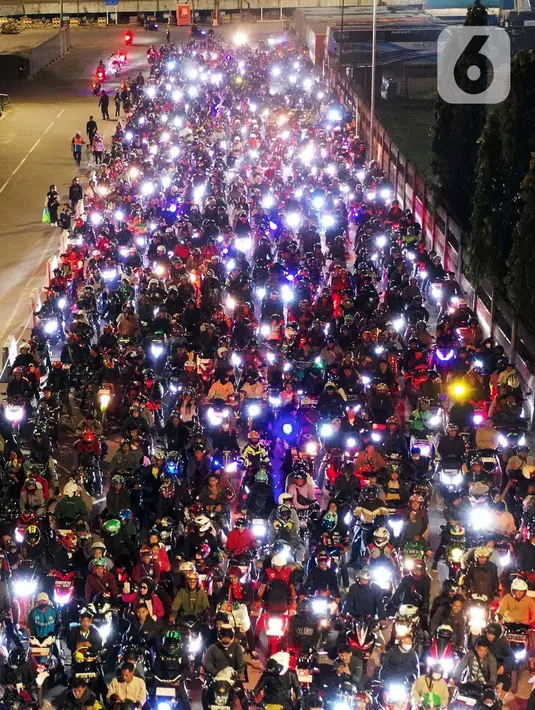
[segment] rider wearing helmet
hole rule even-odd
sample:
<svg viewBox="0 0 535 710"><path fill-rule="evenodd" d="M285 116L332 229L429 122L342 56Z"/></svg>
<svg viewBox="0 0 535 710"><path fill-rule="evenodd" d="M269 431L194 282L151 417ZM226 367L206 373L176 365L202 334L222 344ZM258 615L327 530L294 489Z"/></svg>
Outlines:
<svg viewBox="0 0 535 710"><path fill-rule="evenodd" d="M520 577L516 577L511 584L511 591L502 598L498 612L505 623L532 625L535 621L535 600L528 595L528 585L526 581Z"/></svg>
<svg viewBox="0 0 535 710"><path fill-rule="evenodd" d="M186 572L186 587L180 589L174 599L171 609L171 613L169 619L171 624L174 624L178 615L183 616L194 616L201 620L206 615L210 607L207 595L203 588L199 584L199 578L197 572L193 571Z"/></svg>
<svg viewBox="0 0 535 710"><path fill-rule="evenodd" d="M441 435L437 449L440 456L443 459L454 461L461 461L465 453L465 445L463 440L459 434L459 428L455 423L450 423L447 428L447 434Z"/></svg>
<svg viewBox="0 0 535 710"><path fill-rule="evenodd" d="M253 696L257 701L261 697L266 706L274 705L284 708L298 707L301 696L301 688L295 671L289 668L290 659L289 653L281 651L275 654L268 660L265 671L260 678L253 692Z"/></svg>
<svg viewBox="0 0 535 710"><path fill-rule="evenodd" d="M111 476L111 484L107 494L106 495L106 505L108 517L114 518L118 516L121 510L128 509L130 508L130 492L125 486L125 481L124 476L117 474ZM128 448L130 448L130 442L125 442L128 444Z"/></svg>
<svg viewBox="0 0 535 710"><path fill-rule="evenodd" d="M254 430L249 432L247 445L242 449L242 456L245 460L248 466L252 468L254 471L258 470L261 464L269 461L268 451L260 441L260 434Z"/></svg>
<svg viewBox="0 0 535 710"><path fill-rule="evenodd" d="M381 526L373 532L373 541L367 546L366 561L372 568L382 560L388 563L397 563L397 553L395 548L390 542L390 533L387 527Z"/></svg>
<svg viewBox="0 0 535 710"><path fill-rule="evenodd" d="M37 677L37 671L34 663L26 659L26 652L22 645L17 645L10 650L7 661L0 666L0 683L3 688L14 687L18 689L20 683L23 690L30 695L33 700L37 699L38 692ZM4 696L7 700L8 696L6 692Z"/></svg>
<svg viewBox="0 0 535 710"><path fill-rule="evenodd" d="M251 552L256 548L256 538L253 532L248 526L247 518L243 517L235 518L234 527L228 535L226 548L230 558L238 558Z"/></svg>
<svg viewBox="0 0 535 710"><path fill-rule="evenodd" d="M381 588L372 581L371 574L368 567L363 567L357 573L357 580L350 588L346 599L343 606L343 612L351 615L355 617L368 616L373 618L386 619L386 614L383 602L383 597Z"/></svg>
<svg viewBox="0 0 535 710"><path fill-rule="evenodd" d="M417 493L413 493L409 498L409 509L403 532L403 540L406 542L418 542L425 541L429 528L429 520L427 512L424 506L424 497Z"/></svg>
<svg viewBox="0 0 535 710"><path fill-rule="evenodd" d="M309 572L307 576L305 588L307 594L312 596L326 592L330 594L339 605L341 596L338 584L336 570L334 564L328 551L320 548L315 557L315 565Z"/></svg>
<svg viewBox="0 0 535 710"><path fill-rule="evenodd" d="M427 672L416 679L412 687L411 695L413 704L413 707L421 706L427 710L444 710L448 707L449 701L449 696L448 685L444 677L444 673L441 664L433 664L428 667Z"/></svg>
<svg viewBox="0 0 535 710"><path fill-rule="evenodd" d="M255 474L254 481L247 498L246 505L248 513L251 518L255 518L268 519L276 505L274 495L274 488L270 481L268 473L265 468L260 468Z"/></svg>
<svg viewBox="0 0 535 710"><path fill-rule="evenodd" d="M300 562L304 561L306 550L302 539L299 533L300 529L300 522L295 509L289 505L289 493L284 493L285 498L280 497L278 501L285 500L272 511L269 520L268 540L271 545L279 540L287 543L293 548L295 557Z"/></svg>
<svg viewBox="0 0 535 710"><path fill-rule="evenodd" d="M92 601L95 596L104 593L113 598L118 597L118 589L115 575L108 570L107 561L101 558L93 561L92 569L86 578L85 591L85 596L86 602Z"/></svg>
<svg viewBox="0 0 535 710"><path fill-rule="evenodd" d="M478 546L474 552L474 563L470 565L465 578L465 587L467 592L485 595L488 600L493 600L498 595L499 589L499 583L497 567L495 563L489 560L493 551L489 547L483 546Z"/></svg>
<svg viewBox="0 0 535 710"><path fill-rule="evenodd" d="M420 397L418 400L417 406L412 412L408 422L410 433L417 435L424 435L432 432L432 425L431 423L434 417L433 413L430 410L430 400L425 397Z"/></svg>
<svg viewBox="0 0 535 710"><path fill-rule="evenodd" d="M427 573L425 559L421 558L416 558L412 569L409 574L403 576L392 598L391 603L392 607L399 608L399 604L412 604L419 608L421 624L425 629L427 626L427 619L429 614L431 583L431 577Z"/></svg>

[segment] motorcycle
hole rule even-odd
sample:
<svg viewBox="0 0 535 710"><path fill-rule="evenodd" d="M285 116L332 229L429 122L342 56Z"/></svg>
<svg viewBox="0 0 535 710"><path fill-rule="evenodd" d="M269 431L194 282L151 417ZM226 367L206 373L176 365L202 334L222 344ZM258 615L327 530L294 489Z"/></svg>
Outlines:
<svg viewBox="0 0 535 710"><path fill-rule="evenodd" d="M480 636L490 619L488 603L488 599L486 595L473 593L470 597L467 617L469 638L473 641L479 636Z"/></svg>
<svg viewBox="0 0 535 710"><path fill-rule="evenodd" d="M353 651L361 657L364 665L364 672L366 672L368 662L378 642L378 637L376 632L379 627L379 623L375 618L368 616L359 617L355 618L346 616L345 620L346 632L346 641Z"/></svg>
<svg viewBox="0 0 535 710"><path fill-rule="evenodd" d="M427 663L428 667L440 665L442 669L445 680L452 675L458 660L452 640L453 636L453 631L450 626L444 625L440 625L433 636L427 659Z"/></svg>
<svg viewBox="0 0 535 710"><path fill-rule="evenodd" d="M505 635L505 639L511 648L514 654L514 662L511 669L511 691L514 695L517 692L519 679L523 669L527 667L528 663L528 653L530 625L518 624L504 623Z"/></svg>

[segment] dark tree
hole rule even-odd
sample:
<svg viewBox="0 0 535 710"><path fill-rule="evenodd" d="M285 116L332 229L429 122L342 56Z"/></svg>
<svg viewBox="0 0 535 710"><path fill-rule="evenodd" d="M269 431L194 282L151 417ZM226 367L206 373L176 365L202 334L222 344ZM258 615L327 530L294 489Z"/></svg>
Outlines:
<svg viewBox="0 0 535 710"><path fill-rule="evenodd" d="M451 210L462 227L467 230L472 210L471 198L474 193L475 183L475 170L477 159L477 142L482 133L485 121L485 105L469 105L445 103L439 96L435 108L435 123L432 134L431 155L431 165L435 180L434 189L435 198ZM486 87L487 81L487 71L483 70L477 82L470 81L467 69L481 59L481 55L476 56L466 50L459 61L459 87L467 93L472 93L477 86ZM475 4L468 9L465 24L483 26L487 24L487 10L476 0Z"/></svg>
<svg viewBox="0 0 535 710"><path fill-rule="evenodd" d="M501 137L501 123L498 109L489 114L480 142L476 170L476 184L471 221L471 232L468 245L469 261L468 267L470 275L477 284L484 278L492 279L496 286L501 285L505 273L506 261L510 246L510 239L505 227L507 220L504 210L504 197L506 178Z"/></svg>
<svg viewBox="0 0 535 710"><path fill-rule="evenodd" d="M529 170L522 183L520 194L521 214L515 231L513 245L508 262L508 272L506 277L507 295L516 312L522 315L527 324L535 325L535 291L533 287L533 276L535 272L535 158L532 158L529 166Z"/></svg>

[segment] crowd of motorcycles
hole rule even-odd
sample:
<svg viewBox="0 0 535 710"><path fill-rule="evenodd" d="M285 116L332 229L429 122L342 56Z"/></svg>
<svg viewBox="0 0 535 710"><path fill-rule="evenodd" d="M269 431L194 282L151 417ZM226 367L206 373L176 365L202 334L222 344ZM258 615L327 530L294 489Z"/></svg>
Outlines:
<svg viewBox="0 0 535 710"><path fill-rule="evenodd" d="M499 707L504 695L482 667L470 678L455 676L461 658L475 653L491 623L511 653L498 661L503 690L514 689L529 663L529 624L510 623L498 600L509 594L518 600L532 595L535 555L530 556L534 465L528 452L521 380L498 344L484 337L455 277L425 245L418 222L395 198L393 187L376 162L368 162L350 114L315 74L305 51L288 36L263 38L253 49L243 35L230 45L208 34L150 49L150 72L123 127L119 122L111 146L94 175L94 196L71 224L67 248L42 299L31 338L14 361L1 418L4 469L0 515L2 530L2 708L25 710L39 706L55 685L72 688L54 696L59 708L188 708L200 678L204 709L246 706L358 709ZM414 678L392 672L394 652L408 647L418 652L416 672L448 680L447 702L430 691L415 701ZM131 661L148 691L142 702L108 692L107 679L122 672ZM435 612L460 599L464 602L462 635L448 620L436 625ZM74 467L59 479L58 447L75 429ZM443 502L445 522L431 550L427 509ZM431 566L444 586L431 609ZM255 690L243 690L252 668L261 675ZM110 461L107 442L118 434L121 442Z"/></svg>

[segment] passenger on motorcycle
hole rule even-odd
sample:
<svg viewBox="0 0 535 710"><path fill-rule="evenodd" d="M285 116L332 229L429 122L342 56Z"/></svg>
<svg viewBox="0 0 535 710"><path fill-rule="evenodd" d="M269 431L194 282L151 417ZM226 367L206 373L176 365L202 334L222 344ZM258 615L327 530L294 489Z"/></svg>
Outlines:
<svg viewBox="0 0 535 710"><path fill-rule="evenodd" d="M431 579L426 570L425 560L421 559L415 559L413 568L409 574L403 576L391 600L390 604L392 608L398 608L400 604L411 604L418 607L420 614L420 620L423 627L427 626L427 620L429 613L430 601Z"/></svg>
<svg viewBox="0 0 535 710"><path fill-rule="evenodd" d="M381 669L381 679L384 684L399 683L403 684L406 680L418 677L419 673L419 658L413 646L413 638L409 634L399 639L399 643L392 646L388 651L385 657L383 665Z"/></svg>
<svg viewBox="0 0 535 710"><path fill-rule="evenodd" d="M320 592L327 590L339 606L341 598L336 572L332 566L332 559L328 552L320 549L317 553L315 558L316 566L312 567L308 573L305 586L305 590L308 595L313 596Z"/></svg>
<svg viewBox="0 0 535 710"><path fill-rule="evenodd" d="M495 687L497 676L497 663L495 657L490 654L490 645L488 640L484 637L478 637L475 642L475 647L473 651L467 651L455 669L453 675L453 680L457 683L474 683L481 686L488 685Z"/></svg>
<svg viewBox="0 0 535 710"><path fill-rule="evenodd" d="M299 701L301 697L301 689L295 671L289 669L289 654L285 652L278 652L268 660L265 670L261 676L253 692L254 698L258 701L261 697L266 706L279 706L283 708L294 707Z"/></svg>
<svg viewBox="0 0 535 710"><path fill-rule="evenodd" d="M459 435L459 426L453 423L448 425L447 432L446 434L440 436L439 442L437 450L442 459L450 460L460 462L464 455L465 451L465 445L463 440Z"/></svg>
<svg viewBox="0 0 535 710"><path fill-rule="evenodd" d="M411 696L414 707L420 706L423 702L425 695L429 693L435 694L439 699L438 707L434 706L438 710L446 710L450 701L448 685L443 676L444 674L441 664L434 664L429 667L426 673L417 678L412 687Z"/></svg>

